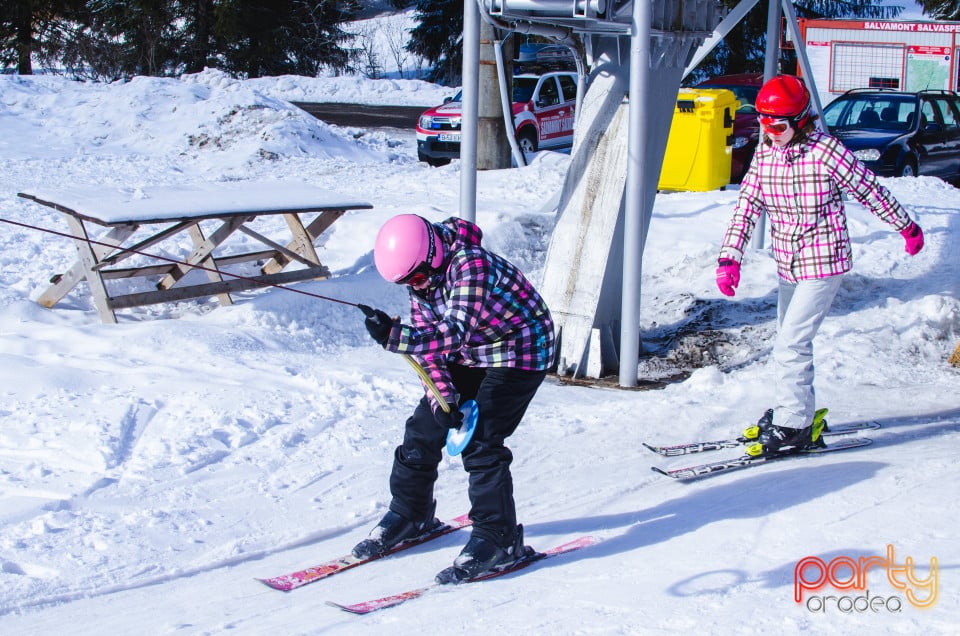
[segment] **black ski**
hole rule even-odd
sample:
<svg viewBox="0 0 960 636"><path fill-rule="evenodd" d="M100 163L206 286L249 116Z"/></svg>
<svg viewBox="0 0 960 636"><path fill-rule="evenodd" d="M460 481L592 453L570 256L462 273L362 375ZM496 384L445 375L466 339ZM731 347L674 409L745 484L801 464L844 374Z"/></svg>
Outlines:
<svg viewBox="0 0 960 636"><path fill-rule="evenodd" d="M763 463L851 449L866 446L873 442L868 438L856 438L854 439L837 441L826 447L795 451L788 451L773 455L754 457L746 455L728 460L724 460L675 469L667 470L656 467L651 467L654 471L666 476L680 480L688 480L744 468L754 465Z"/></svg>
<svg viewBox="0 0 960 636"><path fill-rule="evenodd" d="M713 441L695 442L676 445L668 445L660 446L643 443L645 447L654 452L667 457L684 455L730 448L736 448L757 440L742 437ZM829 426L820 434L824 437L834 437L854 434L862 431L880 428L880 424L875 422L863 422Z"/></svg>

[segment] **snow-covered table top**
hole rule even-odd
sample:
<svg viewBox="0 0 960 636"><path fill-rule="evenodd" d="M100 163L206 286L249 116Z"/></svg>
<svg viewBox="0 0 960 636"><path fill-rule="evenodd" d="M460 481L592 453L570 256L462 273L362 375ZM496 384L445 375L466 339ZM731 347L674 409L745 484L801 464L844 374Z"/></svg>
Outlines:
<svg viewBox="0 0 960 636"><path fill-rule="evenodd" d="M372 204L345 198L327 190L300 182L269 181L265 182L238 181L192 184L119 188L96 186L54 187L38 187L20 192L20 196L102 225L116 225L126 223L144 223L203 218L220 218L239 215L313 211L332 209L370 209Z"/></svg>
<svg viewBox="0 0 960 636"><path fill-rule="evenodd" d="M53 307L82 280L87 282L102 321L112 323L117 321L114 310L216 295L222 304L232 304L229 293L329 277L329 269L322 264L313 242L348 210L373 208L371 204L339 196L327 190L300 182L263 182L239 181L210 183L119 188L91 186L57 187L42 186L20 192L19 196L65 213L80 257L67 271L51 277L51 285L37 300L42 306ZM195 248L184 260L174 260L141 251L181 233L189 237ZM280 214L287 216L286 231L290 236L278 242L247 226L259 217ZM268 248L239 253L221 250L228 238L241 231L251 244ZM107 284L115 279L149 280L152 290L134 291ZM255 277L236 275L220 267L254 262L261 272ZM116 268L117 264L135 254L156 259L163 263ZM96 241L89 236L87 221L109 228ZM200 220L220 220L219 227L205 234L198 226ZM194 269L207 271L208 283L186 275ZM317 213L308 223L300 215L306 213ZM292 262L303 267L287 269Z"/></svg>

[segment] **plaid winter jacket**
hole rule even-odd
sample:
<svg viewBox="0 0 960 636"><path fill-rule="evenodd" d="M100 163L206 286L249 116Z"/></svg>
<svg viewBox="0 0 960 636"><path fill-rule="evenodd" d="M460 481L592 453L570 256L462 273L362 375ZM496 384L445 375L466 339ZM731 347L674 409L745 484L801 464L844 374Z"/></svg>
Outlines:
<svg viewBox="0 0 960 636"><path fill-rule="evenodd" d="M740 186L740 193L732 219L724 237L720 258L742 262L744 250L757 221L765 211L769 215L773 250L780 277L789 282L827 277L848 272L852 266L852 253L841 190L845 192L899 232L912 222L899 203L865 166L835 138L820 132L811 132L805 139L781 148L763 143L758 145L754 159Z"/></svg>
<svg viewBox="0 0 960 636"><path fill-rule="evenodd" d="M519 369L541 371L552 367L555 348L554 326L549 310L541 296L518 269L505 259L481 247L482 232L474 223L453 216L440 224L435 224L447 248L445 270L437 284L422 292L411 289L411 325L395 323L386 346L387 350L416 356L448 402L456 405L460 398L447 367L447 363L483 367L511 367Z"/></svg>

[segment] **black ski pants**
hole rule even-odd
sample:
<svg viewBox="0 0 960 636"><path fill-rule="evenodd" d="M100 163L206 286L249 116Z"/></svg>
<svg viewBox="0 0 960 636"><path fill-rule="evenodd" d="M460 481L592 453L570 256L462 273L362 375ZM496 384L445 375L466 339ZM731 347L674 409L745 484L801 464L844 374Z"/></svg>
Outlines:
<svg viewBox="0 0 960 636"><path fill-rule="evenodd" d="M521 370L510 368L482 368L451 365L450 370L462 401L473 399L477 401L479 414L477 428L471 441L461 454L463 465L469 476L470 517L473 524L472 532L502 546L511 545L517 524L510 465L514 457L503 441L514 432L547 372ZM448 430L435 421L428 400L424 396L406 423L403 444L396 449L390 484L392 499L390 509L411 520L421 521L431 513L434 488Z"/></svg>

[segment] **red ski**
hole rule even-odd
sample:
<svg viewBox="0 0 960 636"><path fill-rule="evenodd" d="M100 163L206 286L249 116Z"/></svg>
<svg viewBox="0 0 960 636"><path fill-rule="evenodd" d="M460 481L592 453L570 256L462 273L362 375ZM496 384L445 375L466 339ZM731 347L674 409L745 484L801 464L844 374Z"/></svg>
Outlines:
<svg viewBox="0 0 960 636"><path fill-rule="evenodd" d="M358 558L351 554L302 570L269 578L258 578L257 580L274 589L288 592L292 590L366 563L391 555L426 542L470 525L469 515L464 514L449 521L442 523L426 534L402 543L381 555L367 558Z"/></svg>
<svg viewBox="0 0 960 636"><path fill-rule="evenodd" d="M521 570L539 561L571 552L579 549L597 544L600 540L591 536L585 536L542 552L535 551L528 555L503 568L463 581L463 583L471 583L484 581ZM354 614L366 614L398 605L412 599L419 598L434 589L441 587L441 583L434 582L426 586L385 597L347 605L326 601L329 605Z"/></svg>

